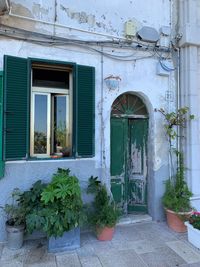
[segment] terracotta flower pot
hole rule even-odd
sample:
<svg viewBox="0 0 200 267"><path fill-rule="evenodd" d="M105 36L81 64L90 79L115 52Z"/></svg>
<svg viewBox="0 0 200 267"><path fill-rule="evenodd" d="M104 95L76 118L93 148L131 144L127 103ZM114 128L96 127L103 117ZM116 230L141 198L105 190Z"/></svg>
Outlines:
<svg viewBox="0 0 200 267"><path fill-rule="evenodd" d="M187 231L187 227L184 225L184 221L191 215L191 212L179 212L177 213L171 210L167 209L166 208L167 223L170 228L175 231L179 233L183 233Z"/></svg>
<svg viewBox="0 0 200 267"><path fill-rule="evenodd" d="M111 227L106 227L99 229L97 227L97 239L101 241L108 241L112 240L114 232L114 227L110 228Z"/></svg>

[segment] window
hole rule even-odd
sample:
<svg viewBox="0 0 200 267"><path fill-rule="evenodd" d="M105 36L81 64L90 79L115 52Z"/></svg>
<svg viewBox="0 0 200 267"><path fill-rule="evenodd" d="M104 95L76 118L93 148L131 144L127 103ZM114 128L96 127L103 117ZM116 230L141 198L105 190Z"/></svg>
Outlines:
<svg viewBox="0 0 200 267"><path fill-rule="evenodd" d="M72 127L71 123L72 119L72 74L70 70L61 69L59 70L54 70L51 65L51 69L43 69L34 67L32 70L31 107L31 115L30 154L33 157L50 157L55 158L64 157L68 157L72 155Z"/></svg>
<svg viewBox="0 0 200 267"><path fill-rule="evenodd" d="M80 65L73 63L58 62L45 60L20 58L11 56L4 56L4 69L3 104L4 108L3 117L3 144L1 144L3 152L3 161L37 158L75 157L94 157L94 101L95 99L94 94L94 67Z"/></svg>

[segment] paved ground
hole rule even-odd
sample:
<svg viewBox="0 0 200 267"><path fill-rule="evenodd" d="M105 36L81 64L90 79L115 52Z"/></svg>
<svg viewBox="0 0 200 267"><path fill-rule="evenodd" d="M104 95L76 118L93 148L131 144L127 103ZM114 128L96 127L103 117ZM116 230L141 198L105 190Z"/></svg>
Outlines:
<svg viewBox="0 0 200 267"><path fill-rule="evenodd" d="M97 241L95 237L92 233L83 233L81 237L81 248L73 252L52 254L47 253L46 248L46 240L44 239L32 241L26 241L22 249L14 251L10 250L5 245L0 245L0 267L85 267L156 267L173 267L177 266L184 267L200 267L200 252L187 242L187 234L177 234L168 229L165 223L144 222L130 225L117 226L115 235L112 241L106 242Z"/></svg>

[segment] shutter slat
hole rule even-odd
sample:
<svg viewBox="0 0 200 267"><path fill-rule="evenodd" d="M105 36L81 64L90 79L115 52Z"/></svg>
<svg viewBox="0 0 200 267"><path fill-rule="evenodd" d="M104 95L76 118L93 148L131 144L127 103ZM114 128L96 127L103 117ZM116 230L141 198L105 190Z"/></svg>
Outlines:
<svg viewBox="0 0 200 267"><path fill-rule="evenodd" d="M94 67L78 65L77 68L77 152L78 156L86 157L90 157L94 156L94 124L95 114L94 110L95 92L95 71Z"/></svg>
<svg viewBox="0 0 200 267"><path fill-rule="evenodd" d="M14 57L10 56L5 56L4 62L5 84L5 91L4 95L5 99L4 112L5 110L4 116L5 120L4 129L5 137L4 141L5 147L5 160L14 159L21 159L26 158L27 151L27 131L28 123L27 118L28 84L28 80L27 59Z"/></svg>

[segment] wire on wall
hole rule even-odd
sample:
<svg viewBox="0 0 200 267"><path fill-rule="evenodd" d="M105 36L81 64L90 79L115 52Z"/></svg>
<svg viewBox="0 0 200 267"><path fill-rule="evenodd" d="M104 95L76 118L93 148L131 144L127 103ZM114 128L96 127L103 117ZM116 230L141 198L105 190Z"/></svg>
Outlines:
<svg viewBox="0 0 200 267"><path fill-rule="evenodd" d="M73 46L77 46L92 52L101 54L106 57L110 58L114 60L125 61L133 61L145 59L154 57L163 58L167 59L172 50L172 48L167 47L163 47L144 43L139 41L135 41L131 43L127 43L127 41L117 40L103 40L105 41L99 40L100 41L94 40L85 40L66 38L44 34L39 33L10 27L0 26L0 36L2 36L18 40L30 42L34 44L49 46L60 46L62 47L71 45ZM121 49L120 53L115 51L110 52L102 51L102 49L99 49L98 46L102 46L110 48L111 47ZM146 55L140 56L138 52L146 52ZM124 48L125 50L133 50L133 52L124 52Z"/></svg>

